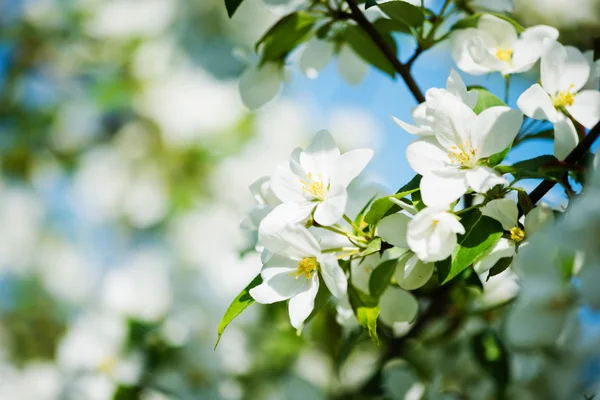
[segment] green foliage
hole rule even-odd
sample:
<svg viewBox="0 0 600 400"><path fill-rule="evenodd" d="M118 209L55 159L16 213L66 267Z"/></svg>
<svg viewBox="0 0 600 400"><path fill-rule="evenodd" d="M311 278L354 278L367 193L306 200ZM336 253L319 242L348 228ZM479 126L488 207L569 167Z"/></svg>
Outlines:
<svg viewBox="0 0 600 400"><path fill-rule="evenodd" d="M372 272L369 279L369 291L372 297L379 298L383 294L390 284L393 276L395 272L398 261L394 259L385 261L377 266Z"/></svg>
<svg viewBox="0 0 600 400"><path fill-rule="evenodd" d="M391 63L380 49L376 46L368 35L360 28L354 25L348 25L343 34L343 40L364 60L393 78L395 77L395 69ZM394 40L388 32L380 32L385 41L395 54L396 52L396 44Z"/></svg>
<svg viewBox="0 0 600 400"><path fill-rule="evenodd" d="M524 215L527 215L534 207L534 206L530 198L528 193L523 189L518 187L517 191L518 195L518 204L520 208Z"/></svg>
<svg viewBox="0 0 600 400"><path fill-rule="evenodd" d="M389 199L394 198L400 200L410 194L413 194L419 190L421 175L416 175L407 184L400 188L396 194L378 199L374 201L369 210L365 216L364 221L372 225L376 225L383 217L390 215L400 211L400 207Z"/></svg>
<svg viewBox="0 0 600 400"><path fill-rule="evenodd" d="M228 308L219 325L218 330L218 336L215 345L215 350L218 345L221 336L228 325L247 308L255 302L249 293L250 290L262 283L262 276L259 274L241 291Z"/></svg>
<svg viewBox="0 0 600 400"><path fill-rule="evenodd" d="M499 222L489 217L485 216L477 209L473 209L466 212L461 218L461 222L465 228L465 235L458 235L458 245L452 256L445 260L436 263L438 274L438 278L441 284L445 284L481 258L488 249L495 245L498 240L502 237L503 229Z"/></svg>
<svg viewBox="0 0 600 400"><path fill-rule="evenodd" d="M262 55L261 62L276 61L281 61L293 50L299 45L310 38L316 18L306 12L298 11L285 16L269 29L257 43L256 46L262 45Z"/></svg>
<svg viewBox="0 0 600 400"><path fill-rule="evenodd" d="M370 337L377 344L379 344L379 338L377 332L377 320L380 309L377 299L363 292L351 285L348 286L348 296L350 304L360 325L367 329Z"/></svg>
<svg viewBox="0 0 600 400"><path fill-rule="evenodd" d="M483 111L491 107L498 106L506 106L506 103L489 91L487 89L478 87L473 87L472 90L476 90L478 94L478 99L476 104L473 110L476 114L480 114Z"/></svg>
<svg viewBox="0 0 600 400"><path fill-rule="evenodd" d="M381 249L382 242L381 238L377 237L375 237L370 241L365 249L361 254L363 256L367 256L377 252Z"/></svg>
<svg viewBox="0 0 600 400"><path fill-rule="evenodd" d="M244 0L225 0L225 4L229 18L232 18L234 14L243 1Z"/></svg>
<svg viewBox="0 0 600 400"><path fill-rule="evenodd" d="M455 30L471 28L476 28L483 13L475 13L477 14L470 15L460 20L454 24L451 28L451 30ZM522 33L525 29L523 26L513 19L505 15L499 13L491 13L487 13L504 20L512 24L515 29L517 33Z"/></svg>
<svg viewBox="0 0 600 400"><path fill-rule="evenodd" d="M410 28L417 28L421 26L425 20L425 16L421 7L417 7L409 3L402 1L391 1L385 3L379 4L379 8L394 21L399 24L403 24Z"/></svg>
<svg viewBox="0 0 600 400"><path fill-rule="evenodd" d="M510 151L512 146L508 147L502 151L494 154L490 156L488 160L488 164L492 167L494 167L500 164L506 157Z"/></svg>
<svg viewBox="0 0 600 400"><path fill-rule="evenodd" d="M564 168L560 168L560 164L556 157L549 155L543 155L531 159L518 162L510 166L497 166L496 169L503 174L508 173L512 174L515 178L517 180L532 178L545 179L552 179L556 180L561 178L564 173Z"/></svg>
<svg viewBox="0 0 600 400"><path fill-rule="evenodd" d="M471 342L472 348L476 359L484 370L493 378L496 383L499 392L504 392L509 380L509 365L508 352L496 333L488 329L474 336Z"/></svg>
<svg viewBox="0 0 600 400"><path fill-rule="evenodd" d="M497 275L505 271L510 265L512 263L513 257L506 257L501 259L496 262L496 263L489 271L488 276L486 280L489 280L489 278Z"/></svg>

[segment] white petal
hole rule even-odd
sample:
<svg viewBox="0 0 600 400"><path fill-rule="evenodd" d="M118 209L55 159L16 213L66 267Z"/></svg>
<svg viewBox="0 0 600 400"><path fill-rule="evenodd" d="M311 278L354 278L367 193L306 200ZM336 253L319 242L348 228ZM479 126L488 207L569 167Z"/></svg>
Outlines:
<svg viewBox="0 0 600 400"><path fill-rule="evenodd" d="M428 106L431 104L431 110L435 119L434 128L435 135L439 143L450 152L454 146L461 145L470 139L471 127L477 116L471 108L449 93L445 91L428 90L426 95Z"/></svg>
<svg viewBox="0 0 600 400"><path fill-rule="evenodd" d="M379 319L387 325L392 326L398 322L410 322L414 320L418 311L418 303L414 296L408 292L394 287L389 287L383 294L380 299L380 310Z"/></svg>
<svg viewBox="0 0 600 400"><path fill-rule="evenodd" d="M518 216L518 208L516 202L511 199L506 198L502 199L494 199L487 203L481 210L482 214L492 218L500 222L504 230L509 230L517 226Z"/></svg>
<svg viewBox="0 0 600 400"><path fill-rule="evenodd" d="M557 116L557 112L552 103L551 97L538 83L534 84L524 92L520 96L517 101L518 108L528 117L539 120L548 120L555 123Z"/></svg>
<svg viewBox="0 0 600 400"><path fill-rule="evenodd" d="M279 206L263 220L259 228L259 244L274 253L287 255L293 258L300 259L309 256L315 256L320 254L320 247L317 241L311 233L300 224L290 224L282 221L281 215L285 215L287 211L279 211L287 207L295 205L291 203L287 203Z"/></svg>
<svg viewBox="0 0 600 400"><path fill-rule="evenodd" d="M395 213L384 218L377 224L377 235L381 237L385 241L393 245L401 248L408 249L408 244L406 240L406 235L408 227L408 223L412 220L410 217L402 213Z"/></svg>
<svg viewBox="0 0 600 400"><path fill-rule="evenodd" d="M514 256L515 252L515 243L511 240L505 238L501 238L490 250L488 250L481 260L475 263L474 266L475 271L479 274L486 272L492 268L500 259Z"/></svg>
<svg viewBox="0 0 600 400"><path fill-rule="evenodd" d="M600 121L600 91L596 90L586 90L576 94L574 98L573 106L566 106L567 110L577 122L581 123L585 128L590 129Z"/></svg>
<svg viewBox="0 0 600 400"><path fill-rule="evenodd" d="M576 147L579 142L579 137L576 129L572 121L562 113L558 113L557 121L554 125L554 154L558 160L562 160Z"/></svg>
<svg viewBox="0 0 600 400"><path fill-rule="evenodd" d="M408 225L407 237L407 241L410 248L417 256L421 261L428 262L440 261L450 256L457 244L456 233L464 233L464 228L455 215L451 214L443 209L428 207L419 212Z"/></svg>
<svg viewBox="0 0 600 400"><path fill-rule="evenodd" d="M478 25L478 29L482 30L490 34L496 40L497 47L506 48L512 48L517 39L517 34L513 25L505 20L485 13L479 20Z"/></svg>
<svg viewBox="0 0 600 400"><path fill-rule="evenodd" d="M502 151L509 147L519 131L523 120L522 112L507 107L499 106L488 108L479 114L473 123L471 132L472 146L476 148L477 157L488 157L494 154Z"/></svg>
<svg viewBox="0 0 600 400"><path fill-rule="evenodd" d="M446 90L458 98L464 103L467 104L467 90L466 86L464 82L458 73L453 69L451 68L449 76L446 82Z"/></svg>
<svg viewBox="0 0 600 400"><path fill-rule="evenodd" d="M545 203L541 203L533 209L526 215L524 224L525 232L528 237L533 234L539 231L544 225L548 224L552 224L554 221L554 214L552 208Z"/></svg>
<svg viewBox="0 0 600 400"><path fill-rule="evenodd" d="M276 196L284 202L303 202L305 199L302 190L302 184L299 177L291 171L289 162L285 162L277 166L271 178L270 185L272 190Z"/></svg>
<svg viewBox="0 0 600 400"><path fill-rule="evenodd" d="M413 135L422 136L430 136L434 134L430 127L424 127L412 125L402 121L397 118L392 116L393 121L404 130L408 133Z"/></svg>
<svg viewBox="0 0 600 400"><path fill-rule="evenodd" d="M513 55L511 61L513 73L523 72L529 70L540 57L545 47L545 43L549 43L551 41L555 41L558 37L558 31L552 27L544 25L539 25L527 29L521 34L520 38L515 45L513 49Z"/></svg>
<svg viewBox="0 0 600 400"><path fill-rule="evenodd" d="M554 95L561 90L561 77L565 69L567 58L567 53L564 47L559 43L554 41L546 44L541 58L540 69L541 82L542 86L549 94Z"/></svg>
<svg viewBox="0 0 600 400"><path fill-rule="evenodd" d="M428 106L426 102L422 102L411 110L411 115L414 122L416 124L420 127L424 128L431 128L433 125L433 117L429 116L427 112Z"/></svg>
<svg viewBox="0 0 600 400"><path fill-rule="evenodd" d="M407 258L405 262L398 263L395 273L395 278L401 288L408 290L415 290L425 285L429 280L433 274L434 268L434 263L422 263L415 254L411 257Z"/></svg>
<svg viewBox="0 0 600 400"><path fill-rule="evenodd" d="M491 72L490 68L475 61L471 53L473 39L475 35L480 35L480 31L473 28L469 28L456 31L451 35L452 56L458 68L472 75L480 75Z"/></svg>
<svg viewBox="0 0 600 400"><path fill-rule="evenodd" d="M499 175L499 173L491 168L483 166L479 166L466 171L466 178L469 185L476 193L484 193L497 185L504 185L508 184L506 179Z"/></svg>
<svg viewBox="0 0 600 400"><path fill-rule="evenodd" d="M466 193L468 189L468 183L466 177L465 170L456 170L456 172L449 171L444 173L437 172L433 174L424 175L421 180L420 185L422 200L426 205L436 207L446 207Z"/></svg>
<svg viewBox="0 0 600 400"><path fill-rule="evenodd" d="M322 130L317 133L308 147L300 153L299 157L300 163L306 172L313 174L313 179L317 179L318 174L321 174L321 178L326 184L328 181L334 164L340 156L340 152L331 134L326 130Z"/></svg>
<svg viewBox="0 0 600 400"><path fill-rule="evenodd" d="M411 168L418 173L422 175L426 175L435 171L447 171L448 151L441 146L435 137L424 137L416 140L409 144L406 150L406 158Z"/></svg>
<svg viewBox="0 0 600 400"><path fill-rule="evenodd" d="M294 328L299 329L304 321L308 318L314 308L314 303L319 287L319 282L317 274L313 274L312 278L309 280L304 279L305 282L311 282L304 290L298 293L291 298L288 305L288 310L291 323Z"/></svg>
<svg viewBox="0 0 600 400"><path fill-rule="evenodd" d="M250 295L258 302L262 304L271 304L277 302L286 300L290 298L308 287L307 280L303 278L301 279L297 279L287 271L271 276L269 280L264 281L259 285L249 290Z"/></svg>
<svg viewBox="0 0 600 400"><path fill-rule="evenodd" d="M334 297L341 298L345 296L347 288L347 279L335 256L331 254L323 254L318 259L321 270L321 274L326 285Z"/></svg>
<svg viewBox="0 0 600 400"><path fill-rule="evenodd" d="M333 56L334 48L334 44L331 42L315 39L311 39L306 45L303 50L298 63L302 71L311 79L315 79L320 71L327 66Z"/></svg>
<svg viewBox="0 0 600 400"><path fill-rule="evenodd" d="M357 177L364 169L371 159L373 155L373 151L370 149L355 149L347 152L343 154L336 160L331 173L330 184L333 185L340 185L344 187L347 187L353 179Z"/></svg>
<svg viewBox="0 0 600 400"><path fill-rule="evenodd" d="M261 67L255 66L251 66L241 75L239 83L239 89L242 100L247 107L251 109L256 109L267 103L276 96L281 85L282 74L281 67L275 63L267 63Z"/></svg>
<svg viewBox="0 0 600 400"><path fill-rule="evenodd" d="M344 215L348 197L347 189L341 185L332 185L327 194L327 198L322 202L317 205L314 215L314 220L321 225L328 226L337 223Z"/></svg>
<svg viewBox="0 0 600 400"><path fill-rule="evenodd" d="M578 48L570 46L564 46L567 54L567 59L563 73L560 78L560 90L569 90L575 92L579 91L586 83L590 75L591 70L590 65L585 57Z"/></svg>
<svg viewBox="0 0 600 400"><path fill-rule="evenodd" d="M346 82L352 85L357 85L363 80L368 68L368 64L364 61L347 45L342 45L338 57L338 72Z"/></svg>
<svg viewBox="0 0 600 400"><path fill-rule="evenodd" d="M583 53L590 66L590 76L587 81L582 90L600 90L600 60L594 61L594 50L589 50Z"/></svg>

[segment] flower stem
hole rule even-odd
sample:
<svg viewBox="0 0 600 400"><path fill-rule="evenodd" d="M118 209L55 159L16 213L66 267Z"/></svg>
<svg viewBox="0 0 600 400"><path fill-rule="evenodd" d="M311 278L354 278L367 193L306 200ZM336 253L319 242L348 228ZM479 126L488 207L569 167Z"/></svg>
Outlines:
<svg viewBox="0 0 600 400"><path fill-rule="evenodd" d="M354 230L360 235L364 235L363 231L350 219L345 213L343 216L343 217L345 221L349 223Z"/></svg>
<svg viewBox="0 0 600 400"><path fill-rule="evenodd" d="M362 237L357 236L343 230L330 226L324 226L320 225L317 227L319 227L344 236L350 239L361 242L365 242L366 244L366 239Z"/></svg>
<svg viewBox="0 0 600 400"><path fill-rule="evenodd" d="M504 101L508 106L509 98L510 80L510 75L506 74L508 75L504 75L505 85Z"/></svg>
<svg viewBox="0 0 600 400"><path fill-rule="evenodd" d="M348 252L359 251L361 250L356 247L340 247L336 248L326 249L322 250L322 253L327 253L344 252Z"/></svg>

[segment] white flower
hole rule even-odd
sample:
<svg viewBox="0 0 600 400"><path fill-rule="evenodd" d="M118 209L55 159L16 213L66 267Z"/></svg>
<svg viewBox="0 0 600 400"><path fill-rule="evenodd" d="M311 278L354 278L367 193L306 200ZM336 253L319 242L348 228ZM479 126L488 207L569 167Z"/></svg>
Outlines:
<svg viewBox="0 0 600 400"><path fill-rule="evenodd" d="M264 105L274 98L278 93L281 86L281 82L285 80L285 71L280 63L268 62L262 65L249 65L240 78L239 85L239 89L242 101L249 109L254 110Z"/></svg>
<svg viewBox="0 0 600 400"><path fill-rule="evenodd" d="M496 153L503 151L510 145L517 134L522 123L522 115L519 111L504 107L491 107L477 115L466 105L453 96L443 95L438 98L439 107L434 114L434 127L435 137L426 137L417 139L408 146L406 153L407 159L412 169L423 176L420 183L420 188L423 202L429 206L445 207L465 194L470 187L478 193L484 193L496 185L507 183L495 170L485 165L486 159Z"/></svg>
<svg viewBox="0 0 600 400"><path fill-rule="evenodd" d="M289 314L292 325L298 329L314 309L314 301L319 288L319 271L327 287L335 297L342 298L346 294L347 284L346 277L337 260L333 254L323 254L318 242L305 228L295 225L289 225L271 232L262 231L261 244L274 254L267 263L263 265L261 276L263 280L261 284L250 290L250 294L258 303L267 304L282 301L289 300Z"/></svg>
<svg viewBox="0 0 600 400"><path fill-rule="evenodd" d="M347 187L354 178L360 174L372 157L373 153L371 149L360 149L352 150L341 155L330 133L326 131L319 131L306 150L295 149L291 161L278 166L271 179L271 189L282 202L295 204L308 215L314 209L314 220L321 225L331 225L339 221L344 214L348 196Z"/></svg>
<svg viewBox="0 0 600 400"><path fill-rule="evenodd" d="M511 199L503 198L505 199L496 199L489 202L481 209L482 214L495 219L500 222L504 230L509 232L511 238L501 238L486 254L483 258L474 265L474 268L477 273L484 273L494 266L501 258L513 257L516 253L516 246L540 230L543 225L554 222L554 215L552 209L547 205L543 203L537 206L526 215L523 222L524 228L520 227L518 221L518 210L516 202Z"/></svg>
<svg viewBox="0 0 600 400"><path fill-rule="evenodd" d="M262 220L277 206L282 203L273 192L270 183L270 177L263 176L250 185L250 190L256 200L256 204L244 219L241 224L241 229L252 230L257 230Z"/></svg>
<svg viewBox="0 0 600 400"><path fill-rule="evenodd" d="M393 328L394 336L401 336L407 333L418 312L418 303L416 299L410 292L394 287L390 286L382 295L380 299L380 310L379 319L385 324Z"/></svg>
<svg viewBox="0 0 600 400"><path fill-rule="evenodd" d="M313 38L304 47L300 56L299 63L300 68L306 75L309 79L316 79L321 71L328 65L334 54L336 44L332 42ZM363 79L367 72L368 64L361 58L346 44L342 44L339 48L338 59L338 73L350 84L355 85L360 83Z"/></svg>
<svg viewBox="0 0 600 400"><path fill-rule="evenodd" d="M579 140L577 132L574 125L568 116L570 116L589 130L600 121L600 92L597 87L597 71L592 70L591 60L574 47L569 46L563 47L559 42L551 42L542 55L541 64L541 84L534 84L519 97L517 104L524 114L534 119L548 120L554 124L555 142L555 154L557 158L564 159L577 144Z"/></svg>
<svg viewBox="0 0 600 400"><path fill-rule="evenodd" d="M452 55L458 67L469 74L478 75L497 71L505 75L524 72L530 69L541 56L543 49L542 43L546 38L554 40L558 39L558 31L550 26L540 25L526 29L519 37L513 25L505 20L485 13L479 20L477 28L470 28L457 31L452 35Z"/></svg>
<svg viewBox="0 0 600 400"><path fill-rule="evenodd" d="M457 244L457 234L464 234L465 230L463 226L459 221L457 216L444 209L432 207L427 207L419 212L408 224L406 239L408 246L417 256L422 261L426 263L443 260L452 254Z"/></svg>
<svg viewBox="0 0 600 400"><path fill-rule="evenodd" d="M466 86L458 73L452 68L446 83L446 89L436 88L429 89L426 93L426 102L420 104L412 110L411 114L416 126L404 122L394 117L391 118L403 129L410 134L421 136L430 136L434 135L433 127L435 121L432 115L440 104L437 100L440 96L444 96L446 93L456 97L459 100L466 104L469 108L473 109L477 103L478 97L478 92L474 90L468 91Z"/></svg>

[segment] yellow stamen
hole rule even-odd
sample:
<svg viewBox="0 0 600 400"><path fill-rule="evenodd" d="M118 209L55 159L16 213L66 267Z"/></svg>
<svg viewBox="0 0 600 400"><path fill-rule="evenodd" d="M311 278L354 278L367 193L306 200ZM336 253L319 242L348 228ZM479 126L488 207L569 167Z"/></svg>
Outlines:
<svg viewBox="0 0 600 400"><path fill-rule="evenodd" d="M555 108L561 108L567 106L572 106L574 101L575 94L571 92L571 91L575 84L571 84L569 89L558 92L552 99L552 102Z"/></svg>
<svg viewBox="0 0 600 400"><path fill-rule="evenodd" d="M510 229L510 235L511 233L510 239L518 243L525 239L525 233L522 229L518 227L513 227L515 228Z"/></svg>
<svg viewBox="0 0 600 400"><path fill-rule="evenodd" d="M295 274L297 279L299 276L304 275L306 279L310 279L312 274L319 266L318 261L313 257L306 257L299 261L297 271Z"/></svg>
<svg viewBox="0 0 600 400"><path fill-rule="evenodd" d="M325 191L326 189L321 179L320 173L318 176L319 180L314 180L312 173L307 173L307 177L309 181L300 180L302 187L302 191L311 195L318 199L323 200L325 196Z"/></svg>
<svg viewBox="0 0 600 400"><path fill-rule="evenodd" d="M98 367L98 371L105 374L109 374L113 371L116 366L117 362L117 360L114 356L111 356L107 357L102 361Z"/></svg>
<svg viewBox="0 0 600 400"><path fill-rule="evenodd" d="M452 152L448 154L448 157L452 163L458 162L462 166L472 166L475 160L475 156L479 148L473 148L469 140L467 140L464 145L452 146Z"/></svg>
<svg viewBox="0 0 600 400"><path fill-rule="evenodd" d="M513 50L508 48L498 48L496 51L496 57L500 60L504 62L510 62L512 58L513 52Z"/></svg>

